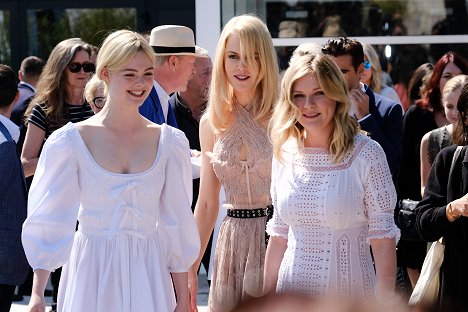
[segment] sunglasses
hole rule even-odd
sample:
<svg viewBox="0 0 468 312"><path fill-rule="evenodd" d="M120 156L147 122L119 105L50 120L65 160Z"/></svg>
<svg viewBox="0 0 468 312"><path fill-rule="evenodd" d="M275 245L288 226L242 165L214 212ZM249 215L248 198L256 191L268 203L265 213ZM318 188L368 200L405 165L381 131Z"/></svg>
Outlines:
<svg viewBox="0 0 468 312"><path fill-rule="evenodd" d="M364 69L366 70L370 70L371 68L371 63L367 60L365 60L364 63Z"/></svg>
<svg viewBox="0 0 468 312"><path fill-rule="evenodd" d="M93 100L94 105L98 108L101 109L104 107L106 101L106 97L94 97Z"/></svg>
<svg viewBox="0 0 468 312"><path fill-rule="evenodd" d="M74 62L67 65L70 72L75 73L81 72L80 71L82 67L83 69L83 71L87 73L94 72L95 70L95 65L92 63L82 63Z"/></svg>

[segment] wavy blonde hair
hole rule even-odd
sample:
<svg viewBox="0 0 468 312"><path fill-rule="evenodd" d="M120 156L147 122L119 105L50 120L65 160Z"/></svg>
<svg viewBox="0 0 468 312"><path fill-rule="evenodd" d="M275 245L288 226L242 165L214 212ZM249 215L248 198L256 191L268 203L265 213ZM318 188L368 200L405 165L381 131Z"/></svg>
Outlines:
<svg viewBox="0 0 468 312"><path fill-rule="evenodd" d="M304 138L304 127L298 122L301 112L294 103L292 97L292 92L295 82L306 75L311 73L315 75L322 90L326 96L336 102L336 109L333 120L334 125L329 146L329 150L335 163L339 162L353 145L354 137L359 132L359 126L356 120L348 115L350 102L346 83L340 70L334 62L328 55L320 54L316 55L312 54L307 54L302 56L296 57L287 70L282 81L280 91L280 96L273 113L270 124L270 135L273 145L273 150L275 157L282 162L282 146L289 138L295 138L299 144Z"/></svg>
<svg viewBox="0 0 468 312"><path fill-rule="evenodd" d="M45 114L52 124L65 124L64 115L64 105L66 101L67 75L67 67L75 55L80 51L85 51L91 56L91 47L79 38L71 38L62 41L56 45L50 54L38 82L37 87L36 95L31 101L25 113L25 121L26 123L34 107L38 103L46 103Z"/></svg>
<svg viewBox="0 0 468 312"><path fill-rule="evenodd" d="M233 34L237 34L240 39L241 58L245 60L245 64L247 68L258 69L258 75L256 83L256 92L254 100L257 104L253 108L253 116L255 120L261 124L267 124L271 116L271 112L278 95L278 84L279 70L276 53L274 49L271 37L267 27L259 18L251 15L243 15L232 18L225 26L222 32L217 46L215 59L214 59L207 111L208 115L208 119L215 134L219 134L226 130L232 124L233 120L234 91L227 78L224 65L227 39Z"/></svg>

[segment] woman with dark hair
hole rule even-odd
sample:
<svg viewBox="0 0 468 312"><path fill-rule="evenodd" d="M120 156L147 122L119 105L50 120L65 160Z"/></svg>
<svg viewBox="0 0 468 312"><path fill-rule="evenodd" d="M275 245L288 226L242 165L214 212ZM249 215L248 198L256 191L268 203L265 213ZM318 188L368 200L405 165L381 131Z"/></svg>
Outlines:
<svg viewBox="0 0 468 312"><path fill-rule="evenodd" d="M454 52L446 52L437 62L434 67L434 70L428 85L427 101L426 105L434 112L436 120L443 118L445 121L444 110L442 105L441 94L443 89L448 80L457 75L462 74L468 74L468 62L461 56Z"/></svg>
<svg viewBox="0 0 468 312"><path fill-rule="evenodd" d="M95 69L95 65L90 62L91 47L79 38L71 38L58 43L51 53L38 82L36 95L31 101L25 114L26 118L27 130L21 158L26 177L34 174L42 145L47 138L56 130L64 125L69 121L76 122L84 120L94 115L90 105L85 101L83 93L85 86Z"/></svg>
<svg viewBox="0 0 468 312"><path fill-rule="evenodd" d="M84 99L83 90L96 66L90 62L91 47L79 38L71 38L58 43L51 53L38 82L36 95L31 101L25 113L27 130L21 156L21 160L26 178L34 175L42 147L46 139L55 131L70 121L74 123L84 120L94 115L90 106ZM52 272L51 279L53 290L53 298L52 311L55 311L61 269Z"/></svg>
<svg viewBox="0 0 468 312"><path fill-rule="evenodd" d="M443 263L440 270L440 286L438 302L438 308L444 311L465 311L468 304L468 298L466 294L466 289L468 278L468 225L468 167L464 165L468 160L467 148L468 142L468 85L464 85L457 103L457 108L460 117L453 133L454 145L444 148L437 156L431 169L426 186L423 198L416 209L417 213L416 226L417 230L423 239L430 242L436 241L443 237L445 246ZM449 173L457 145L463 146L449 180Z"/></svg>
<svg viewBox="0 0 468 312"><path fill-rule="evenodd" d="M403 125L402 158L398 183L399 198L404 199L421 200L420 146L422 137L428 132L448 124L441 104L440 91L445 85L446 81L455 75L468 73L468 66L466 61L460 56L452 52L448 52L434 65L434 70L426 88L422 89L422 94L423 100L414 102L417 105L412 105L405 114ZM424 241L419 242L409 241L405 239L405 235L403 235L399 243L397 252L398 258L398 266L406 268L413 288L417 281L427 249L427 245Z"/></svg>

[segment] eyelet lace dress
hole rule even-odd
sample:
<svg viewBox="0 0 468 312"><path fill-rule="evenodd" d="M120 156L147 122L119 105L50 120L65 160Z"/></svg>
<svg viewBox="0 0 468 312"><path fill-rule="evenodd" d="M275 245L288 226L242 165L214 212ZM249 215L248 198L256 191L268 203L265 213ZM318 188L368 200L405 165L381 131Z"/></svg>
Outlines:
<svg viewBox="0 0 468 312"><path fill-rule="evenodd" d="M301 148L301 153L294 140L289 140L283 147L283 163L273 158L272 185L272 199L275 208L273 218L267 223L267 233L273 236L281 236L289 241L279 271L277 286L277 293L291 293L312 296L341 296L349 298L374 296L375 275L369 244L371 239L392 238L399 239L399 231L394 223L393 212L396 202L396 194L384 152L377 143L364 135L357 134L353 148L339 163L334 164L329 153L325 149Z"/></svg>
<svg viewBox="0 0 468 312"><path fill-rule="evenodd" d="M58 311L115 312L146 311L174 311L175 299L170 272L187 272L199 254L199 240L198 231L191 210L191 167L187 140L182 132L166 125L162 125L160 140L156 158L152 166L144 172L132 174L119 174L105 170L92 157L74 124L69 123L49 136L43 149L29 195L28 208L28 217L23 226L22 241L28 260L33 269L43 269L51 271L63 265L58 298ZM77 219L80 226L75 230Z"/></svg>
<svg viewBox="0 0 468 312"><path fill-rule="evenodd" d="M236 120L232 125L214 144L211 160L215 173L221 183L226 190L226 209L248 209L265 208L272 203L270 193L272 148L266 130L258 125L252 118L250 113L251 105L245 108L239 105L235 107ZM265 231L266 217L248 218L238 218L226 217L222 223L217 242L215 254L213 276L209 297L209 308L211 312L221 311L225 312L234 309L237 304L250 297L261 296L263 286L263 268L265 252ZM244 159L241 151L247 151Z"/></svg>

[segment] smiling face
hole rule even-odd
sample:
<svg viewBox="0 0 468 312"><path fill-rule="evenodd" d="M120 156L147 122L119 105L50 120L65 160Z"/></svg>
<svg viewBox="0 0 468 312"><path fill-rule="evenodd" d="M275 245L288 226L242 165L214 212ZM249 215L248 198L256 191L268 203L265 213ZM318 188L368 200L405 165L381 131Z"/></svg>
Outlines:
<svg viewBox="0 0 468 312"><path fill-rule="evenodd" d="M241 53L241 43L240 38L236 33L232 33L227 40L224 58L224 67L226 76L228 81L234 90L234 94L239 102L242 104L248 104L253 97L254 97L257 83L258 73L258 68L247 68L246 62Z"/></svg>
<svg viewBox="0 0 468 312"><path fill-rule="evenodd" d="M299 110L301 114L298 121L304 128L306 132L306 142L312 138L312 136L328 139L330 136L334 126L334 122L333 119L337 105L335 101L327 97L323 92L315 73L309 73L295 81L292 87L291 94L292 100Z"/></svg>
<svg viewBox="0 0 468 312"><path fill-rule="evenodd" d="M133 103L138 107L140 106L149 94L153 85L154 75L154 67L152 60L143 52L138 52L122 69L114 72L109 72L106 78L106 74L103 79L107 80L108 88L108 96L114 100L112 101L123 101L129 103Z"/></svg>
<svg viewBox="0 0 468 312"><path fill-rule="evenodd" d="M80 88L84 89L92 73L85 72L82 67L79 72L73 73L69 70L67 65L66 71L67 81L67 88ZM81 64L86 63L90 63L90 58L88 52L83 50L79 50L81 51L76 52L70 63L79 63Z"/></svg>

